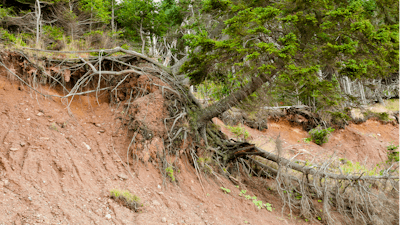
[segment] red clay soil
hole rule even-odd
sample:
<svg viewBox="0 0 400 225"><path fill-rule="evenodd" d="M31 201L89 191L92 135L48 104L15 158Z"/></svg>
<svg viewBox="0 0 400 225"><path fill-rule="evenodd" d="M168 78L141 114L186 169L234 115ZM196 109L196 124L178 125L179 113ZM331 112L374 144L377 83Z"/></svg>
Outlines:
<svg viewBox="0 0 400 225"><path fill-rule="evenodd" d="M247 189L265 203L271 203L275 209L271 212L257 209L253 203L238 195L239 191L231 182L222 177L218 178L214 176L202 177L201 184L193 168L183 155L180 160L180 172L175 174L178 182L172 183L167 180L163 186L163 178L156 163L142 163L152 155L151 147L146 151L142 150L142 146L136 146L133 150L142 157L140 161L130 161L132 169L128 173L121 160L126 161L126 154L129 141L126 132L122 129L116 133L119 123L115 118L120 112L112 109L103 96L98 104L94 97L86 96L76 97L71 106L72 115L68 113L66 107L58 98L46 99L30 90L25 86L20 86L7 80L5 74L0 74L0 224L228 224L311 224L297 218L290 219L286 210L282 215L280 199L273 191L269 192L262 186L252 189L256 184L241 185L241 189ZM109 192L113 188L128 190L141 198L142 208L136 213L110 199ZM159 105L158 96L149 94L147 99L138 100L138 107L150 107L148 116L160 120L158 113L163 106ZM279 134L279 128L272 125L265 134L273 136ZM390 140L389 132L379 131L386 142ZM291 138L288 130L287 141L291 143L302 137ZM232 190L230 194L222 193L221 186ZM44 87L40 90L46 93L58 93ZM268 180L266 184L273 186L274 180ZM368 137L365 130L363 135L353 137ZM155 132L159 128L157 124L153 124Z"/></svg>
<svg viewBox="0 0 400 225"><path fill-rule="evenodd" d="M399 145L399 125L386 124L373 120L369 120L361 124L351 124L344 129L336 130L330 135L328 142L320 146L314 143L305 143L303 139L309 138L309 134L300 127L292 124L288 121L282 120L278 122L269 122L268 129L261 131L244 126L250 135L249 141L255 144L259 147L270 152L275 152L275 142L278 135L282 143L283 150L286 157L292 157L296 154L298 159L306 160L313 160L320 161L330 157L334 156L362 164L371 168L375 166L379 163L387 160L387 148L390 144ZM221 120L214 118L213 121L222 128L220 129L231 138L236 138L234 134L225 126Z"/></svg>

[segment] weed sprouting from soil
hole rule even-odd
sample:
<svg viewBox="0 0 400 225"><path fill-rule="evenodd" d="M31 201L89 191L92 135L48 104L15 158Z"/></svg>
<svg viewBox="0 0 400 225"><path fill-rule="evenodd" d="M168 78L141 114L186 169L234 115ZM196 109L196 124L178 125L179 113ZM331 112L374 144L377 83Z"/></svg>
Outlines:
<svg viewBox="0 0 400 225"><path fill-rule="evenodd" d="M127 190L123 190L113 189L111 190L110 191L110 197L116 201L121 203L121 204L134 211L137 212L139 208L139 207L143 206L140 203L140 198Z"/></svg>
<svg viewBox="0 0 400 225"><path fill-rule="evenodd" d="M334 130L334 129L330 127L325 129L322 129L322 128L318 126L317 128L310 130L310 132L309 133L312 139L316 144L321 145L327 142L328 142L328 140L329 134L333 132Z"/></svg>

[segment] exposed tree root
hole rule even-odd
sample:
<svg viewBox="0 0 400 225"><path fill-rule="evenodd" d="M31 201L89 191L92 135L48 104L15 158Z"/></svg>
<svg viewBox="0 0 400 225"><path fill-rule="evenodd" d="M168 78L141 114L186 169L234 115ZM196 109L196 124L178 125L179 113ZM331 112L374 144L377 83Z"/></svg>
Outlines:
<svg viewBox="0 0 400 225"><path fill-rule="evenodd" d="M0 53L0 67L34 91L46 97L57 97L68 100L67 108L75 96L92 93L96 93L96 97L107 94L111 104L122 105L123 111L118 117L121 122L121 128L128 130L129 144L126 152L127 158L126 164L121 161L131 175L130 159L138 156L137 149L139 145L146 149L153 138L155 130L151 130L145 122L149 103L154 96L162 96L168 115L161 120L164 128L157 134L162 141L162 146L157 146L157 157L160 171L164 176L164 185L168 175L173 182L175 176L168 171L177 167L175 160L185 153L192 162L205 194L201 170L205 168L221 182L220 176L216 171L237 183L239 182L233 175L234 171L245 170L247 174L251 173L263 177L273 177L277 183L278 192L284 202L284 206L309 219L316 219L328 224L335 224L335 221L343 219L346 223L361 224L391 224L398 220L398 207L397 201L391 201L393 193L398 196L398 164L389 165L378 175L353 172L343 173L335 157L318 165L301 165L295 158L287 159L280 156L281 148L277 145L278 155L270 153L258 148L254 144L229 140L208 120L215 116L214 106L203 115L199 115L203 110L200 104L186 86L182 86L182 78L175 76L169 68L146 56L132 51L117 48L109 50L96 50L62 53L78 53L99 52L99 57L94 57L58 60L48 59L40 61L42 66L31 61L25 54L16 52ZM34 83L48 84L61 87L64 95L47 95L35 88ZM138 115L139 102L147 101L145 106L146 113ZM213 162L199 162L201 154L207 154ZM311 115L302 115L318 124L323 123ZM11 68L12 63L21 65L20 70ZM227 98L225 108L234 100ZM249 83L247 92L255 89ZM243 97L240 93L236 93L236 99ZM111 56L116 53L125 53L117 56Z"/></svg>

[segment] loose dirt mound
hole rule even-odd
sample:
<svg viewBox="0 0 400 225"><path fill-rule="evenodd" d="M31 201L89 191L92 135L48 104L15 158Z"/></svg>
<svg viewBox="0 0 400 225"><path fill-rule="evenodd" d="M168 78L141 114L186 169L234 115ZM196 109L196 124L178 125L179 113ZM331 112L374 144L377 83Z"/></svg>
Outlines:
<svg viewBox="0 0 400 225"><path fill-rule="evenodd" d="M240 188L249 190L248 194L255 195L264 202L272 203L275 210L269 213L266 209L258 210L251 201L238 196L239 190L224 178L202 177L202 186L195 172L184 156L179 159L180 172L175 174L177 181L174 186L161 175L153 150L162 148L163 142L155 138L147 140L145 135L153 135L161 139L164 134L162 119L166 112L159 89L152 90L148 89L145 95L136 99L129 110L136 111L134 120L113 119L121 116L125 112L114 110L108 103L108 98L103 96L97 101L94 96L77 96L70 106L72 118L59 98L46 99L27 88L15 82L12 85L3 72L0 77L0 224L159 224L165 222L169 224L243 224L247 222L251 224L301 224L304 220L295 219L291 220L280 213L280 201L273 191L266 195L265 189L252 189L255 183L240 184ZM109 191L114 188L127 190L141 198L142 207L139 214L120 205L109 197ZM137 133L137 145L131 145L131 149L138 157L134 160L130 158L130 164L134 169L127 172L123 162L127 161L127 150L136 129L129 131L129 127L138 124L149 128L147 133L143 130ZM41 87L41 92L57 94L55 90ZM231 189L231 194L225 194L221 191L220 186ZM121 102L128 96L119 96ZM119 127L126 124L128 129ZM134 121L130 125L127 121ZM149 161L153 163L142 163Z"/></svg>

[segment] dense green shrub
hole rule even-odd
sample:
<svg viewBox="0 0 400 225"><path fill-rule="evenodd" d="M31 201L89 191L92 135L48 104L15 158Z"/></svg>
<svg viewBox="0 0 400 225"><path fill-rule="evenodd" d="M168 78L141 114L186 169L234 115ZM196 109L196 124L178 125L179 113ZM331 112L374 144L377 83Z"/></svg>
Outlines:
<svg viewBox="0 0 400 225"><path fill-rule="evenodd" d="M63 29L55 26L44 25L42 29L43 29L43 33L49 38L53 40L63 40L63 36L64 34Z"/></svg>
<svg viewBox="0 0 400 225"><path fill-rule="evenodd" d="M309 131L309 134L314 142L319 145L321 145L324 143L328 142L328 138L329 134L333 132L334 130L334 129L330 127L325 129L322 129L319 125L318 127Z"/></svg>

